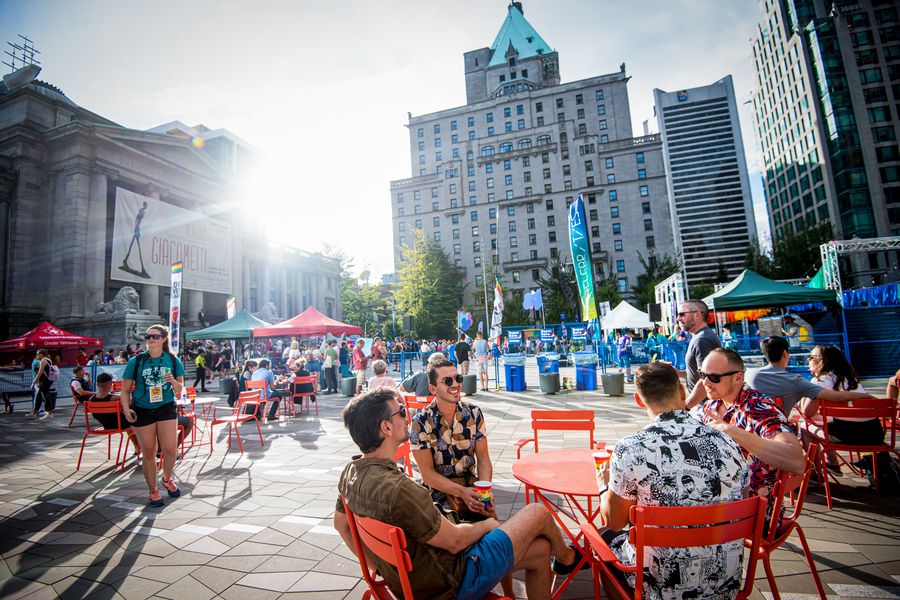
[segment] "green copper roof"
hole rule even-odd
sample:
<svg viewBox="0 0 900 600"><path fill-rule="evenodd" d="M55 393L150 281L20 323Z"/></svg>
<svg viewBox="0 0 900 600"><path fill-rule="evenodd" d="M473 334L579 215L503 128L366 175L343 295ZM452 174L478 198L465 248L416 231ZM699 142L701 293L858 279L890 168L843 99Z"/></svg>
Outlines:
<svg viewBox="0 0 900 600"><path fill-rule="evenodd" d="M490 47L493 52L489 66L501 65L506 63L506 54L511 44L518 52L518 60L548 53L554 52L547 42L539 35L516 6L511 4L508 8L508 14L495 39Z"/></svg>

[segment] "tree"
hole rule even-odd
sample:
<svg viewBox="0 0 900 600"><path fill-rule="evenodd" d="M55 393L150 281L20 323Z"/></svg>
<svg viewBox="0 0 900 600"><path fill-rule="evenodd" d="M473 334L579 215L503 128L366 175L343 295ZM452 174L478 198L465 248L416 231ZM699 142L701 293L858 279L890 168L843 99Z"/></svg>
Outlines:
<svg viewBox="0 0 900 600"><path fill-rule="evenodd" d="M369 281L369 271L364 269L359 278L355 277L352 272L354 262L342 249L330 244L326 244L323 254L328 257L338 261L341 269L341 301L344 321L366 327L366 334L376 333L383 336L386 322L388 331L391 327L390 297L381 286L371 285Z"/></svg>
<svg viewBox="0 0 900 600"><path fill-rule="evenodd" d="M660 256L651 252L646 259L639 251L638 258L643 270L636 280L636 284L632 286L632 293L634 294L637 307L641 310L645 310L648 304L655 303L655 286L662 281L682 269L677 259L667 254Z"/></svg>
<svg viewBox="0 0 900 600"><path fill-rule="evenodd" d="M613 308L621 302L622 298L619 289L619 285L610 258L604 263L600 263L601 266L600 273L595 276L595 296L598 303L603 302L609 302L610 307Z"/></svg>
<svg viewBox="0 0 900 600"><path fill-rule="evenodd" d="M689 287L689 298L702 300L702 299L715 292L714 284L709 282L701 282Z"/></svg>
<svg viewBox="0 0 900 600"><path fill-rule="evenodd" d="M402 249L401 265L398 274L399 283L395 290L397 309L401 314L413 317L415 337L450 337L456 335L455 326L456 311L461 307L465 285L463 270L455 266L439 246L426 238L421 230L416 230L414 243Z"/></svg>
<svg viewBox="0 0 900 600"><path fill-rule="evenodd" d="M811 226L796 232L784 229L781 236L775 241L773 250L774 274L778 279L795 279L814 275L821 260L819 246L832 239L832 229L830 223L826 222L817 225Z"/></svg>
<svg viewBox="0 0 900 600"><path fill-rule="evenodd" d="M751 239L750 247L745 258L744 267L758 273L763 276L771 278L775 276L775 265L771 254L763 250L756 239Z"/></svg>
<svg viewBox="0 0 900 600"><path fill-rule="evenodd" d="M580 313L580 298L573 268L556 257L550 265L544 268L543 273L537 282L541 288L545 314L552 315L547 318L550 323L557 322L561 313L565 313L568 321L574 320ZM523 299L519 298L519 307Z"/></svg>

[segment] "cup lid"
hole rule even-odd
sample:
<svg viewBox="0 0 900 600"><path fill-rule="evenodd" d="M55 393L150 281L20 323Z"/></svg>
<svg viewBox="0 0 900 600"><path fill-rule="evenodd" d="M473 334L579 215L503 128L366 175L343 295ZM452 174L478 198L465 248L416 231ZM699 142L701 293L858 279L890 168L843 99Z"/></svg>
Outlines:
<svg viewBox="0 0 900 600"><path fill-rule="evenodd" d="M492 483L489 481L475 481L473 485L475 486L473 487L492 487Z"/></svg>

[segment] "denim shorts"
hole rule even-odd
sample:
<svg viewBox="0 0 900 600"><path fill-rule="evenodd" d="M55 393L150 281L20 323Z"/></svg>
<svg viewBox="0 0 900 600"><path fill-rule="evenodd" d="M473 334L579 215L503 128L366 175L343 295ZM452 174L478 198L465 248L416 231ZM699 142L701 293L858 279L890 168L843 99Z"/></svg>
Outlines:
<svg viewBox="0 0 900 600"><path fill-rule="evenodd" d="M177 408L175 402L167 402L156 408L151 409L147 409L133 405L132 406L137 418L136 422L129 424L133 427L141 427L148 426L161 421L173 420L177 418Z"/></svg>
<svg viewBox="0 0 900 600"><path fill-rule="evenodd" d="M514 564L514 557L512 543L507 534L501 528L496 528L484 536L464 554L463 572L461 584L456 596L457 600L480 600L497 585L506 574L512 571Z"/></svg>

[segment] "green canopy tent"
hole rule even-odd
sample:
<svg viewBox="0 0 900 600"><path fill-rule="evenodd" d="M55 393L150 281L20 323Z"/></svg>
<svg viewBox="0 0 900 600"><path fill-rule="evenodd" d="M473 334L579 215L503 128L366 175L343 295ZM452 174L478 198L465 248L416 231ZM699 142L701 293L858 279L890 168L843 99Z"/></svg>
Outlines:
<svg viewBox="0 0 900 600"><path fill-rule="evenodd" d="M818 289L778 282L766 278L751 270L744 270L739 276L723 288L711 295L704 298L704 302L713 310L721 311L725 310L732 311L755 308L784 306L837 300L836 291L827 289Z"/></svg>
<svg viewBox="0 0 900 600"><path fill-rule="evenodd" d="M202 329L187 333L184 337L188 340L205 339L216 340L229 340L248 339L252 337L254 328L266 327L270 324L254 316L244 308L242 311L230 319L212 326Z"/></svg>

